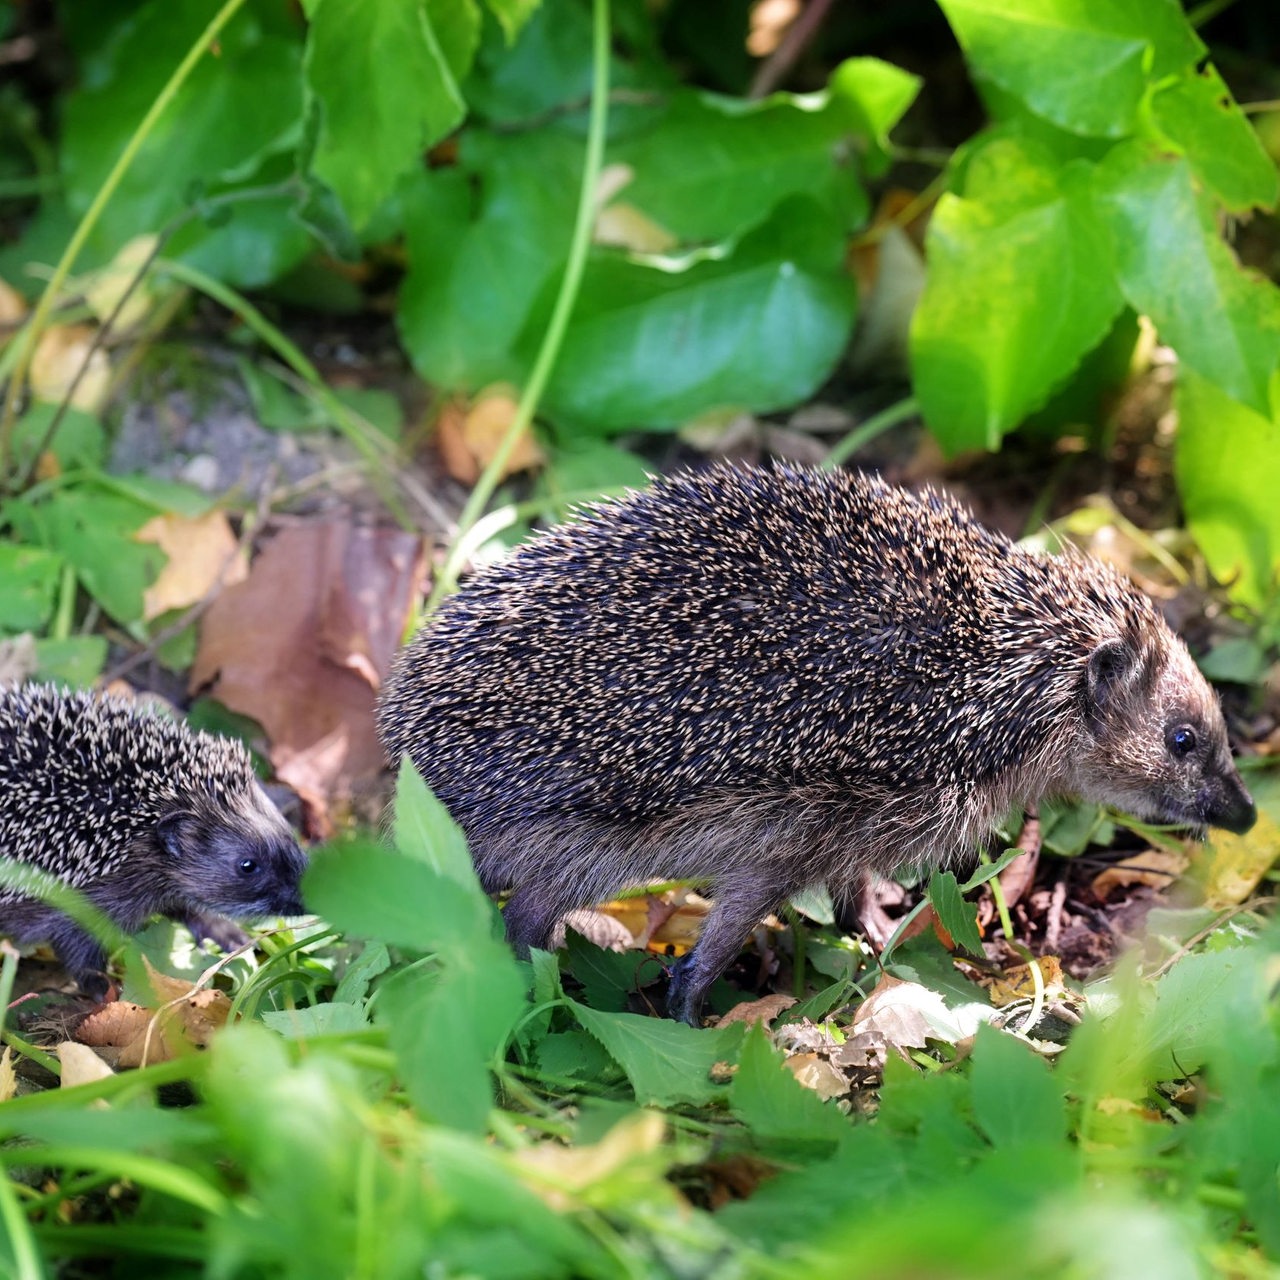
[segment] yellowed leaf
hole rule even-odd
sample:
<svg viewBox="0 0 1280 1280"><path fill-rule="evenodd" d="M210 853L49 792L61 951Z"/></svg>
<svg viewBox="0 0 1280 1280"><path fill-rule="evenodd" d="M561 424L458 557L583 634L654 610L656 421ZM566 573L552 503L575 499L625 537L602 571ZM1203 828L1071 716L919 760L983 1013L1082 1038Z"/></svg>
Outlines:
<svg viewBox="0 0 1280 1280"><path fill-rule="evenodd" d="M1033 997L1037 990L1030 964L1022 964L1007 969L1002 975L986 985L993 1005L1000 1007ZM1055 999L1066 991L1065 980L1058 957L1046 955L1038 957L1037 961L1046 996Z"/></svg>
<svg viewBox="0 0 1280 1280"><path fill-rule="evenodd" d="M567 1147L546 1142L519 1152L515 1161L531 1176L527 1179L533 1190L553 1208L561 1212L571 1209L580 1197L589 1198L590 1191L599 1183L627 1166L658 1153L665 1136L667 1124L656 1111L641 1111L618 1122L596 1144Z"/></svg>
<svg viewBox="0 0 1280 1280"><path fill-rule="evenodd" d="M803 1053L786 1057L784 1064L802 1086L815 1092L826 1101L849 1093L850 1081L823 1056L812 1053Z"/></svg>
<svg viewBox="0 0 1280 1280"><path fill-rule="evenodd" d="M16 1074L13 1063L11 1047L6 1046L0 1056L0 1102L8 1101L16 1094Z"/></svg>
<svg viewBox="0 0 1280 1280"><path fill-rule="evenodd" d="M445 467L454 478L465 484L473 484L493 459L516 413L518 403L517 392L509 384L497 383L479 392L469 405L456 401L445 406L436 423L436 438ZM527 428L521 435L502 470L502 478L544 464L545 455Z"/></svg>
<svg viewBox="0 0 1280 1280"><path fill-rule="evenodd" d="M61 1087L66 1088L93 1082L110 1077L115 1073L93 1049L84 1044L66 1040L56 1048L61 1067Z"/></svg>
<svg viewBox="0 0 1280 1280"><path fill-rule="evenodd" d="M102 323L111 317L117 305L155 249L157 237L145 234L129 241L106 266L92 273L83 284L85 298L97 319ZM112 332L118 334L137 328L152 311L156 301L155 276L145 277L129 295L114 322Z"/></svg>
<svg viewBox="0 0 1280 1280"><path fill-rule="evenodd" d="M93 328L83 325L67 326L57 325L49 328L41 335L31 362L30 375L32 393L37 399L54 403L62 402L83 364L88 363L88 368L71 399L71 406L89 413L96 413L101 407L109 386L110 366L106 353L100 349L90 352L95 333Z"/></svg>
<svg viewBox="0 0 1280 1280"><path fill-rule="evenodd" d="M1093 878L1091 887L1095 895L1105 901L1115 890L1136 885L1143 885L1159 890L1166 889L1186 870L1189 860L1183 851L1152 849L1145 850L1105 869Z"/></svg>
<svg viewBox="0 0 1280 1280"><path fill-rule="evenodd" d="M5 281L0 278L0 325L7 328L16 326L25 318L28 309L25 298Z"/></svg>
<svg viewBox="0 0 1280 1280"><path fill-rule="evenodd" d="M215 510L194 518L168 513L156 516L136 531L135 540L159 545L169 558L156 579L144 592L144 619L149 621L169 611L186 608L203 599L220 583L224 586L243 581L247 576L247 561L223 512Z"/></svg>
<svg viewBox="0 0 1280 1280"><path fill-rule="evenodd" d="M1204 890L1205 905L1215 910L1224 910L1248 899L1255 891L1261 879L1280 858L1280 826L1265 808L1260 808L1258 821L1250 831L1241 836L1215 829L1209 842L1193 854L1193 874Z"/></svg>
<svg viewBox="0 0 1280 1280"><path fill-rule="evenodd" d="M618 247L641 253L659 254L669 251L678 244L678 237L634 206L622 201L616 201L601 209L596 218L593 236L595 243Z"/></svg>

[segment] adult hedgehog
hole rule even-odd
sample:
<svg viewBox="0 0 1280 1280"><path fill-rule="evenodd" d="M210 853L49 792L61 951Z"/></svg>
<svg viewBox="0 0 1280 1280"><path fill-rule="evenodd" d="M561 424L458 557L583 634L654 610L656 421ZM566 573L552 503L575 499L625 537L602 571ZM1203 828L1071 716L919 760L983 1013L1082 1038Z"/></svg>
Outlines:
<svg viewBox="0 0 1280 1280"><path fill-rule="evenodd" d="M696 949L674 967L668 1005L674 1015L695 1023L705 993L760 918L804 885L820 882L847 891L867 873L945 864L973 851L1007 812L1056 794L1112 803L1150 821L1247 830L1256 811L1233 764L1218 699L1149 599L1102 564L1077 555L1043 559L982 526L957 502L929 489L916 495L856 474L722 469L672 478L534 539L457 592L399 656L379 706L379 731L390 756L408 755L466 832L485 889L514 891L505 909L508 937L520 948L545 947L563 913L655 877L708 879L716 902Z"/></svg>
<svg viewBox="0 0 1280 1280"><path fill-rule="evenodd" d="M83 893L125 932L136 932L152 914L161 913L188 924L195 935L232 947L247 938L219 913L245 918L302 912L298 886L305 860L286 821L258 785L247 750L238 742L202 733L124 699L60 690L47 684L0 688L0 854L42 871ZM104 950L88 932L51 906L16 889L0 889L0 932L18 941L50 941L70 974L89 992L106 991Z"/></svg>

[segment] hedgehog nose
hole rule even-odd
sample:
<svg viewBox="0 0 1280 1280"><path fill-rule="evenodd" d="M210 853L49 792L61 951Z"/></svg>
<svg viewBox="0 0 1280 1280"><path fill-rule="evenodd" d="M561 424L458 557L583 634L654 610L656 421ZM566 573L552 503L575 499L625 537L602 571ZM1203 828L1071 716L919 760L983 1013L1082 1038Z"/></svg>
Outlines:
<svg viewBox="0 0 1280 1280"><path fill-rule="evenodd" d="M1243 834L1253 827L1257 818L1256 804L1237 775L1223 780L1221 793L1215 797L1205 816L1209 824L1237 834Z"/></svg>

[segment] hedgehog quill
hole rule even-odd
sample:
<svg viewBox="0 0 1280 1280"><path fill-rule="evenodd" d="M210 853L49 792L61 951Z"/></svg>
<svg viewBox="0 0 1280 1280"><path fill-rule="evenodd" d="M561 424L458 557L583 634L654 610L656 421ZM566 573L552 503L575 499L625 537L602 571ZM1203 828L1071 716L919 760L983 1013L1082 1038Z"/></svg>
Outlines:
<svg viewBox="0 0 1280 1280"><path fill-rule="evenodd" d="M0 688L0 854L42 870L81 892L126 933L134 933L157 912L187 924L198 940L212 939L228 950L248 940L228 919L300 914L299 878L307 862L288 825L260 787L243 744L203 733L123 699L38 685ZM105 952L89 933L47 904L10 889L0 889L0 932L18 942L49 941L80 988L98 996L107 990Z"/></svg>
<svg viewBox="0 0 1280 1280"><path fill-rule="evenodd" d="M380 702L379 731L391 757L407 754L465 831L485 890L513 892L505 908L507 935L519 950L545 946L563 914L650 879L706 879L715 903L697 947L672 968L668 1011L696 1024L706 992L759 920L800 888L820 882L846 894L869 873L943 866L973 853L1004 815L1048 796L1071 795L1115 805L1149 821L1246 831L1256 812L1232 760L1218 699L1150 600L1106 566L1078 554L1040 558L981 525L957 502L932 490L915 494L851 473L717 469L670 478L537 537L458 591L399 655Z"/></svg>

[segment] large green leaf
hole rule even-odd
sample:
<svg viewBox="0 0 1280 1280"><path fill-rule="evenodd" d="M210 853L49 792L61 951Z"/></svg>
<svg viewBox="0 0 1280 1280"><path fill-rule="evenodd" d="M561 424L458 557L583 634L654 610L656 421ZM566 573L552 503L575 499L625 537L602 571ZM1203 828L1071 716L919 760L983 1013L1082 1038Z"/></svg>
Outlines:
<svg viewBox="0 0 1280 1280"><path fill-rule="evenodd" d="M1189 161L1152 153L1145 145L1136 143L1117 148L1097 170L1098 209L1108 224L1120 288L1134 310L1151 318L1161 336L1187 365L1260 414L1270 413L1269 386L1280 355L1280 293L1272 283L1244 272L1218 234L1212 211L1197 191Z"/></svg>
<svg viewBox="0 0 1280 1280"><path fill-rule="evenodd" d="M865 220L868 201L852 167L838 158L847 133L842 116L828 100L821 110L784 94L756 103L685 91L672 95L659 121L638 136L611 149L610 159L627 165L635 174L617 198L637 209L683 242L723 240L738 235L766 219L783 199L802 194L816 195L836 211L847 228Z"/></svg>
<svg viewBox="0 0 1280 1280"><path fill-rule="evenodd" d="M1274 412L1265 417L1237 403L1210 380L1183 368L1179 374L1177 397L1179 424L1175 462L1177 479L1189 526L1216 578L1229 584L1233 596L1258 608L1275 594L1280 577L1280 422ZM1273 403L1280 402L1280 379L1273 379Z"/></svg>
<svg viewBox="0 0 1280 1280"><path fill-rule="evenodd" d="M1195 63L1205 51L1176 0L940 0L973 72L1026 102L1030 109L1074 133L1118 138L1132 132L1147 85Z"/></svg>
<svg viewBox="0 0 1280 1280"><path fill-rule="evenodd" d="M47 623L52 613L56 591L61 577L63 560L60 555L40 548L0 541L0 633L9 633L40 630Z"/></svg>
<svg viewBox="0 0 1280 1280"><path fill-rule="evenodd" d="M634 428L667 429L714 408L730 406L760 413L803 400L828 376L845 347L856 310L855 290L843 266L844 239L840 222L813 202L793 199L722 258L681 264L607 257L591 263L546 398L547 412L579 433L612 433ZM542 327L535 324L523 348L530 353Z"/></svg>
<svg viewBox="0 0 1280 1280"><path fill-rule="evenodd" d="M398 320L401 338L418 371L429 380L445 387L473 389L499 378L518 379L523 369L510 352L541 290L562 268L567 254L583 160L581 139L541 130L514 140L472 132L463 139L457 168L426 173L406 186L403 197L410 269L400 291Z"/></svg>
<svg viewBox="0 0 1280 1280"><path fill-rule="evenodd" d="M310 162L315 172L338 196L357 230L374 214L399 180L420 158L424 151L459 122L466 111L455 76L468 70L467 36L455 24L475 15L467 0L434 0L430 14L419 0L324 0L316 6L308 38L305 66L307 86L321 117ZM453 67L433 26L437 16L449 33Z"/></svg>
<svg viewBox="0 0 1280 1280"><path fill-rule="evenodd" d="M1171 83L1162 87L1152 96L1151 116L1161 135L1185 154L1196 175L1229 211L1242 213L1255 206L1274 207L1280 183L1276 165L1214 67L1209 66L1201 70L1188 67Z"/></svg>
<svg viewBox="0 0 1280 1280"><path fill-rule="evenodd" d="M105 210L98 231L99 240L116 247L138 234L158 231L196 193L251 179L268 156L291 150L299 138L302 99L300 41L267 4L249 4L223 29L216 52L202 58L147 140ZM83 212L166 81L211 18L206 0L151 0L116 28L107 49L94 59L93 72L65 102L62 158L64 181L72 210Z"/></svg>
<svg viewBox="0 0 1280 1280"><path fill-rule="evenodd" d="M1089 165L1079 160L1060 168L1037 147L999 136L978 151L970 161L963 195L943 196L932 220L928 240L929 275L911 330L913 376L926 421L946 449L992 448L1030 412L1040 407L1106 333L1124 303L1112 277L1105 231L1093 211Z"/></svg>

